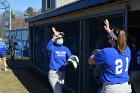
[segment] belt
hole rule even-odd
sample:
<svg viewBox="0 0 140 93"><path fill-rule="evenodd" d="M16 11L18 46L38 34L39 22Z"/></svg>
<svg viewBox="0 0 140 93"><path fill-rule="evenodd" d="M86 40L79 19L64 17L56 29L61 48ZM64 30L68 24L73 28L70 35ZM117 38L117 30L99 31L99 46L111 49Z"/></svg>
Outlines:
<svg viewBox="0 0 140 93"><path fill-rule="evenodd" d="M116 84L112 84L105 82L103 82L103 85L114 85ZM115 83L118 84L123 84L127 83L130 84L127 82L123 82L125 83Z"/></svg>

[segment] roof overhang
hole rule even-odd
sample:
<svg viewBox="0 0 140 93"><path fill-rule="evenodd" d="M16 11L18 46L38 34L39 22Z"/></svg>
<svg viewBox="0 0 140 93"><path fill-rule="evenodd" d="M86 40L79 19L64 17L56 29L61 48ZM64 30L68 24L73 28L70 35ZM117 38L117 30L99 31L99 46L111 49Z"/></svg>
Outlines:
<svg viewBox="0 0 140 93"><path fill-rule="evenodd" d="M102 5L100 4L110 3L108 2L113 0L81 0L81 1L73 3L63 7L58 8L48 12L41 14L37 16L26 19L24 20L27 22L32 22L44 19L56 16L64 14L75 11L86 8L93 6Z"/></svg>

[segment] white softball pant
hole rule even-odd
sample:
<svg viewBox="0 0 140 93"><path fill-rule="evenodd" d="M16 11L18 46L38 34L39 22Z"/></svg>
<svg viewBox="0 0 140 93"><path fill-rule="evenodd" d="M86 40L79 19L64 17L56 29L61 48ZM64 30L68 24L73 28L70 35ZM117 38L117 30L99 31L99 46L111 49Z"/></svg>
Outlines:
<svg viewBox="0 0 140 93"><path fill-rule="evenodd" d="M120 84L111 84L103 83L103 85L101 93L131 93L132 92L131 87L132 86L128 84L128 82Z"/></svg>
<svg viewBox="0 0 140 93"><path fill-rule="evenodd" d="M62 93L62 87L64 83L65 75L65 71L51 70L50 68L48 75L48 77L49 81L54 93Z"/></svg>

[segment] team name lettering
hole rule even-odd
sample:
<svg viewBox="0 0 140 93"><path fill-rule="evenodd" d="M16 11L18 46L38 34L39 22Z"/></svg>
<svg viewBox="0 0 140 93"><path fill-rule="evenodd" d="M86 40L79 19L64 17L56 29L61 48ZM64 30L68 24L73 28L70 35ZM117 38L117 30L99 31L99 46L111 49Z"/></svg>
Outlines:
<svg viewBox="0 0 140 93"><path fill-rule="evenodd" d="M66 55L66 51L55 51L57 56L65 56Z"/></svg>

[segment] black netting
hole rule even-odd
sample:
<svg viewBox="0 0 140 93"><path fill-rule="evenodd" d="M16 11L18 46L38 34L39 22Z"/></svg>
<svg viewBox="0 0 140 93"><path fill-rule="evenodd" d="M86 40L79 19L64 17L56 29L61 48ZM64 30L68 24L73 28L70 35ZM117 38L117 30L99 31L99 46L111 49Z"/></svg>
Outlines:
<svg viewBox="0 0 140 93"><path fill-rule="evenodd" d="M79 27L80 29L79 25L80 25L79 21L68 21L70 22L65 22L54 24L50 24L49 27L52 28L50 27L55 27L59 32L63 32L65 33L64 38L64 46L68 47L72 54L74 54L78 56L79 56L79 41L80 43L79 39L80 35L79 37L79 30L80 32ZM78 92L78 83L79 85L78 81L79 83L78 77L79 79L79 72L78 74L79 70L78 69L76 70L75 71L72 65L68 65L66 69L66 73L65 84L72 89Z"/></svg>
<svg viewBox="0 0 140 93"><path fill-rule="evenodd" d="M32 44L33 46L31 48L33 56L34 65L35 65L42 70L48 72L49 66L48 68L49 62L49 55L45 48L45 46L49 41L52 37L53 34L51 30L52 27L55 27L58 31L63 32L65 33L64 40L64 45L68 47L71 51L73 55L74 54L77 55L80 59L80 65L77 70L74 70L71 65L68 66L66 70L66 74L65 83L66 85L77 93L79 92L79 88L81 88L81 92L84 85L81 85L85 83L80 83L86 80L88 80L88 87L87 85L89 93L97 93L98 87L99 87L97 83L93 77L94 77L93 74L94 66L84 65L89 60L82 60L84 56L85 57L89 57L90 53L95 49L97 48L102 49L109 46L107 37L107 33L104 31L104 27L103 27L105 18L106 19L108 19L110 23L110 27L112 28L117 27L125 29L125 15L123 10L118 10L120 11L109 12L91 16L91 17L82 18L78 20L72 20L74 21L69 20L65 22L61 22L57 23L46 24L35 26L33 27L33 31L32 36L33 34L32 40ZM87 51L83 51L83 50L85 47ZM89 76L88 78L84 75L88 75ZM80 53L82 53L87 53L84 55ZM83 36L85 40L86 39L84 43ZM85 32L85 34L82 33ZM90 35L85 35L88 34ZM84 37L87 36L89 37ZM84 71L83 69L84 67Z"/></svg>
<svg viewBox="0 0 140 93"><path fill-rule="evenodd" d="M87 53L91 54L93 50L99 48L97 49L102 49L106 47L110 47L110 44L108 42L107 35L108 35L104 30L104 20L107 19L109 20L110 24L110 28L112 29L118 27L116 28L120 28L125 29L125 24L124 19L125 21L124 11L119 11L117 12L107 13L103 15L99 15L91 18L88 18L85 20L88 25L87 27L89 28L89 52ZM97 93L98 89L99 87L100 89L100 85L98 81L98 79L97 81L94 77L94 68L95 68L94 66L90 66L89 69L89 89L90 93Z"/></svg>
<svg viewBox="0 0 140 93"><path fill-rule="evenodd" d="M35 65L40 68L40 69L45 70L45 57L46 59L45 54L45 27L43 26L37 26L35 27L34 28L34 29L33 38L34 36L33 41L33 54L34 52L33 56L34 60L33 58L34 62L34 66Z"/></svg>

